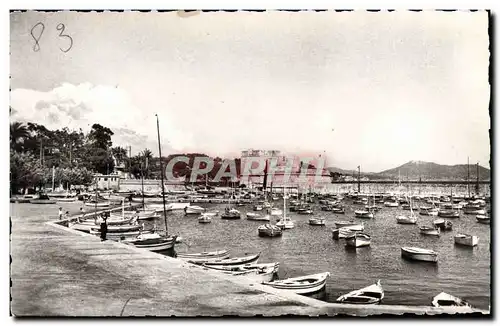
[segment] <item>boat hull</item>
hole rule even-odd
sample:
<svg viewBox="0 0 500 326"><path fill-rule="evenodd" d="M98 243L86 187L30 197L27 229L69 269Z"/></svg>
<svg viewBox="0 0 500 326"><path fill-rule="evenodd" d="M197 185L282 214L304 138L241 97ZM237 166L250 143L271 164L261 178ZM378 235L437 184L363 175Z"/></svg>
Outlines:
<svg viewBox="0 0 500 326"><path fill-rule="evenodd" d="M309 277L317 278L317 281L312 282L309 284L294 284L292 283L294 279L304 279L308 277L289 279L280 281L270 282L265 282L262 284L268 285L274 288L278 289L285 290L298 294L309 295L321 291L325 288L326 284L326 280L330 273L325 273L320 276L312 275ZM288 284L285 283L289 280Z"/></svg>
<svg viewBox="0 0 500 326"><path fill-rule="evenodd" d="M346 244L346 246L351 247L357 248L362 247L370 246L371 241L370 237L362 235L356 234L352 234L354 235L350 235L345 238Z"/></svg>
<svg viewBox="0 0 500 326"><path fill-rule="evenodd" d="M401 250L401 254L403 258L416 261L431 262L436 263L438 259L436 253L420 253L410 252L402 248Z"/></svg>
<svg viewBox="0 0 500 326"><path fill-rule="evenodd" d="M465 246L473 247L478 245L478 240L480 239L476 236L462 236L456 235L454 238L454 240L455 244Z"/></svg>

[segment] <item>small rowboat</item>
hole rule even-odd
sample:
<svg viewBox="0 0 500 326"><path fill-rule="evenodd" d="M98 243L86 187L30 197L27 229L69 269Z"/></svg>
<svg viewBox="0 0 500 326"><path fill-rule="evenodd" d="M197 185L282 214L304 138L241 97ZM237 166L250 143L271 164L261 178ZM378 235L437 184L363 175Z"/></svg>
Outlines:
<svg viewBox="0 0 500 326"><path fill-rule="evenodd" d="M309 220L309 224L312 225L324 226L325 224L325 218L310 218Z"/></svg>
<svg viewBox="0 0 500 326"><path fill-rule="evenodd" d="M386 201L385 203L384 201L384 206L389 207L398 207L399 205L400 204L396 201Z"/></svg>
<svg viewBox="0 0 500 326"><path fill-rule="evenodd" d="M439 210L434 208L427 208L421 207L419 213L420 215L429 216L437 216L439 212Z"/></svg>
<svg viewBox="0 0 500 326"><path fill-rule="evenodd" d="M201 223L211 223L211 217L212 219L211 215L208 215L208 213L204 213L199 217L198 218L198 222Z"/></svg>
<svg viewBox="0 0 500 326"><path fill-rule="evenodd" d="M271 208L270 213L271 216L281 216L283 213L281 209L275 208Z"/></svg>
<svg viewBox="0 0 500 326"><path fill-rule="evenodd" d="M398 216L396 219L397 223L400 224L416 224L417 222L417 217L414 215L408 217L406 216Z"/></svg>
<svg viewBox="0 0 500 326"><path fill-rule="evenodd" d="M476 246L477 246L479 238L476 236L471 235L467 234L458 234L454 236L454 240L455 244L473 247Z"/></svg>
<svg viewBox="0 0 500 326"><path fill-rule="evenodd" d="M270 217L269 215L261 216L260 214L256 213L249 212L245 214L248 220L261 221L270 221Z"/></svg>
<svg viewBox="0 0 500 326"><path fill-rule="evenodd" d="M425 226L421 226L420 229L420 233L424 235L439 236L440 234L440 229L435 227Z"/></svg>
<svg viewBox="0 0 500 326"><path fill-rule="evenodd" d="M293 221L287 218L286 220L284 219L280 219L276 224L276 226L281 228L282 229L289 229L294 228L295 225Z"/></svg>
<svg viewBox="0 0 500 326"><path fill-rule="evenodd" d="M456 210L441 210L438 212L438 216L442 217L453 218L459 218L459 212Z"/></svg>
<svg viewBox="0 0 500 326"><path fill-rule="evenodd" d="M282 236L283 231L282 228L274 225L269 224L265 224L258 227L258 235L260 236L275 237Z"/></svg>
<svg viewBox="0 0 500 326"><path fill-rule="evenodd" d="M340 214L345 214L345 209L342 207L332 207L331 210L333 213Z"/></svg>
<svg viewBox="0 0 500 326"><path fill-rule="evenodd" d="M132 245L138 248L146 249L150 251L157 252L173 249L174 247L177 236L164 237L156 233L152 233L148 234L139 234L136 238L132 239L127 239L122 242Z"/></svg>
<svg viewBox="0 0 500 326"><path fill-rule="evenodd" d="M177 253L177 258L193 263L202 264L206 262L208 262L218 260L225 259L229 257L229 254L227 250L221 250L217 251L210 252L194 253Z"/></svg>
<svg viewBox="0 0 500 326"><path fill-rule="evenodd" d="M310 215L314 213L313 210L309 209L304 209L306 210L300 210L299 209L298 214L305 215Z"/></svg>
<svg viewBox="0 0 500 326"><path fill-rule="evenodd" d="M222 272L222 273L231 275L236 276L245 277L245 279L259 283L268 282L272 280L275 275L277 275L279 267L279 263L277 261L276 263L260 264L249 264L237 266L215 266L203 265L205 268Z"/></svg>
<svg viewBox="0 0 500 326"><path fill-rule="evenodd" d="M244 265L250 263L257 263L258 260L260 256L260 251L259 253L252 255L247 255L247 256L231 258L216 260L204 263L205 266L233 266Z"/></svg>
<svg viewBox="0 0 500 326"><path fill-rule="evenodd" d="M241 215L239 211L235 209L226 209L221 215L221 219L240 219L241 217Z"/></svg>
<svg viewBox="0 0 500 326"><path fill-rule="evenodd" d="M339 297L336 301L341 303L358 304L379 304L384 297L384 292L379 279L376 283L361 289L353 291Z"/></svg>
<svg viewBox="0 0 500 326"><path fill-rule="evenodd" d="M363 231L364 229L364 225L362 222L361 224L357 222L353 221L338 221L340 222L335 222L336 229L337 228L349 227L351 230L356 231Z"/></svg>
<svg viewBox="0 0 500 326"><path fill-rule="evenodd" d="M373 218L373 213L367 210L356 210L354 213L356 217L361 218Z"/></svg>
<svg viewBox="0 0 500 326"><path fill-rule="evenodd" d="M261 211L263 210L263 206L261 205L254 205L253 208L254 211Z"/></svg>
<svg viewBox="0 0 500 326"><path fill-rule="evenodd" d="M402 247L401 250L402 257L407 259L419 261L433 262L437 262L438 259L436 251L425 249L413 247Z"/></svg>
<svg viewBox="0 0 500 326"><path fill-rule="evenodd" d="M357 248L359 247L370 246L371 241L371 237L367 234L359 232L355 232L354 234L349 235L345 237L346 242L346 246L351 247Z"/></svg>
<svg viewBox="0 0 500 326"><path fill-rule="evenodd" d="M32 204L55 204L56 202L56 200L54 199L50 199L47 195L43 194L42 194L37 198L31 199L29 202Z"/></svg>
<svg viewBox="0 0 500 326"><path fill-rule="evenodd" d="M111 206L111 203L108 201L98 201L97 203L93 201L88 201L84 203L84 205L92 207L107 207Z"/></svg>
<svg viewBox="0 0 500 326"><path fill-rule="evenodd" d="M197 215L201 214L206 211L205 210L203 207L197 206L188 206L184 208L184 211L186 215Z"/></svg>
<svg viewBox="0 0 500 326"><path fill-rule="evenodd" d="M107 233L120 233L140 230L143 227L140 225L108 225L107 229ZM100 226L94 226L90 228L91 233L100 231Z"/></svg>
<svg viewBox="0 0 500 326"><path fill-rule="evenodd" d="M146 234L151 233L153 232L149 230L145 231L141 230L136 230L138 231L119 232L111 233L107 233L106 235L106 239L108 240L112 240L119 241L137 237L137 236ZM99 231L92 230L91 229L90 234L97 236L101 236Z"/></svg>
<svg viewBox="0 0 500 326"><path fill-rule="evenodd" d="M485 215L477 215L476 218L478 223L485 224L490 224L490 217Z"/></svg>
<svg viewBox="0 0 500 326"><path fill-rule="evenodd" d="M484 209L470 208L464 208L464 213L467 214L468 214L485 215L486 213Z"/></svg>
<svg viewBox="0 0 500 326"><path fill-rule="evenodd" d="M332 238L336 240L338 240L346 237L351 235L357 231L350 229L350 227L344 227L342 228L332 229Z"/></svg>
<svg viewBox="0 0 500 326"><path fill-rule="evenodd" d="M441 293L435 296L432 301L432 305L435 307L447 307L451 306L462 307L468 307L472 308L469 303L459 298L444 292L441 292Z"/></svg>
<svg viewBox="0 0 500 326"><path fill-rule="evenodd" d="M446 221L443 219L438 219L434 221L433 224L441 230L443 231L447 231L452 230L452 222L448 221Z"/></svg>
<svg viewBox="0 0 500 326"><path fill-rule="evenodd" d="M304 276L269 282L264 282L263 284L273 287L273 288L285 290L293 292L297 294L310 294L321 291L326 285L326 280L329 275L330 277L330 272L322 273Z"/></svg>

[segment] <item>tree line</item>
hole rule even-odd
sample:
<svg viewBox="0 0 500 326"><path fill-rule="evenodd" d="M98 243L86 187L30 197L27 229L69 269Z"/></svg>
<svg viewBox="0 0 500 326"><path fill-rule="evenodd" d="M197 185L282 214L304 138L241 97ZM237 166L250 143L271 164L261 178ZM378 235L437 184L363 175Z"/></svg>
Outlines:
<svg viewBox="0 0 500 326"><path fill-rule="evenodd" d="M80 185L87 186L91 184L95 173L110 174L118 167L133 178L160 179L161 175L160 166L160 158L153 155L152 151L146 148L134 156L130 156L126 148L118 146L113 147L112 138L114 134L110 128L97 124L93 124L89 132L85 133L81 130L70 130L66 127L56 130L50 130L41 124L34 123L11 122L10 127L10 186L13 193L24 191L29 188L41 189L52 182L53 173L55 186L62 185L66 190L73 185ZM182 155L190 157L189 163L179 162L174 165L172 173L176 177L185 177L188 184L195 157L208 157L201 153L189 153L187 154L173 154L162 158L163 168L167 166L168 162L176 156ZM214 167L207 177L203 176L198 178L198 183L207 182L214 186L210 181L215 178L222 166L223 158L215 157L214 162ZM230 179L224 178L216 185L229 185ZM240 164L236 162L237 172L239 176Z"/></svg>

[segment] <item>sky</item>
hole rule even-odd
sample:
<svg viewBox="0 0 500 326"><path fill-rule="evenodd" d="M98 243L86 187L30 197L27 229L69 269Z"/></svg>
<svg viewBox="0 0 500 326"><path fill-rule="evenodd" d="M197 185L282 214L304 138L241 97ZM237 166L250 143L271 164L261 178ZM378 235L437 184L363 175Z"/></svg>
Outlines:
<svg viewBox="0 0 500 326"><path fill-rule="evenodd" d="M158 150L155 113L159 115L163 155L181 152L201 152L222 157L236 157L245 149L276 149L295 154L304 153L327 156L327 165L352 170L361 164L362 170L376 172L395 167L411 160L435 162L441 164L466 164L467 158L489 168L490 132L488 71L489 61L488 18L486 12L354 12L327 12L203 13L183 17L176 13L86 13L68 12L46 13L12 13L10 24L10 89L11 121L29 121L41 123L52 129L64 128L89 130L94 122L113 129L113 145L132 146L132 155L148 147L156 154ZM45 27L40 38L41 25L30 31L40 21ZM35 38L39 38L39 50L34 52ZM59 33L72 37L72 46L66 53L71 41Z"/></svg>

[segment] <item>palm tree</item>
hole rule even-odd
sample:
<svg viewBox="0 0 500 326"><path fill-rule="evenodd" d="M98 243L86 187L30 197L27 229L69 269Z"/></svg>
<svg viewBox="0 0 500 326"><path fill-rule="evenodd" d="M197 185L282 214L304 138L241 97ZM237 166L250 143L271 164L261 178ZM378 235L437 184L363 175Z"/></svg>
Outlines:
<svg viewBox="0 0 500 326"><path fill-rule="evenodd" d="M31 135L30 134L27 128L23 123L19 122L14 122L10 124L10 144L11 148L15 148L20 141L25 139L29 137Z"/></svg>

